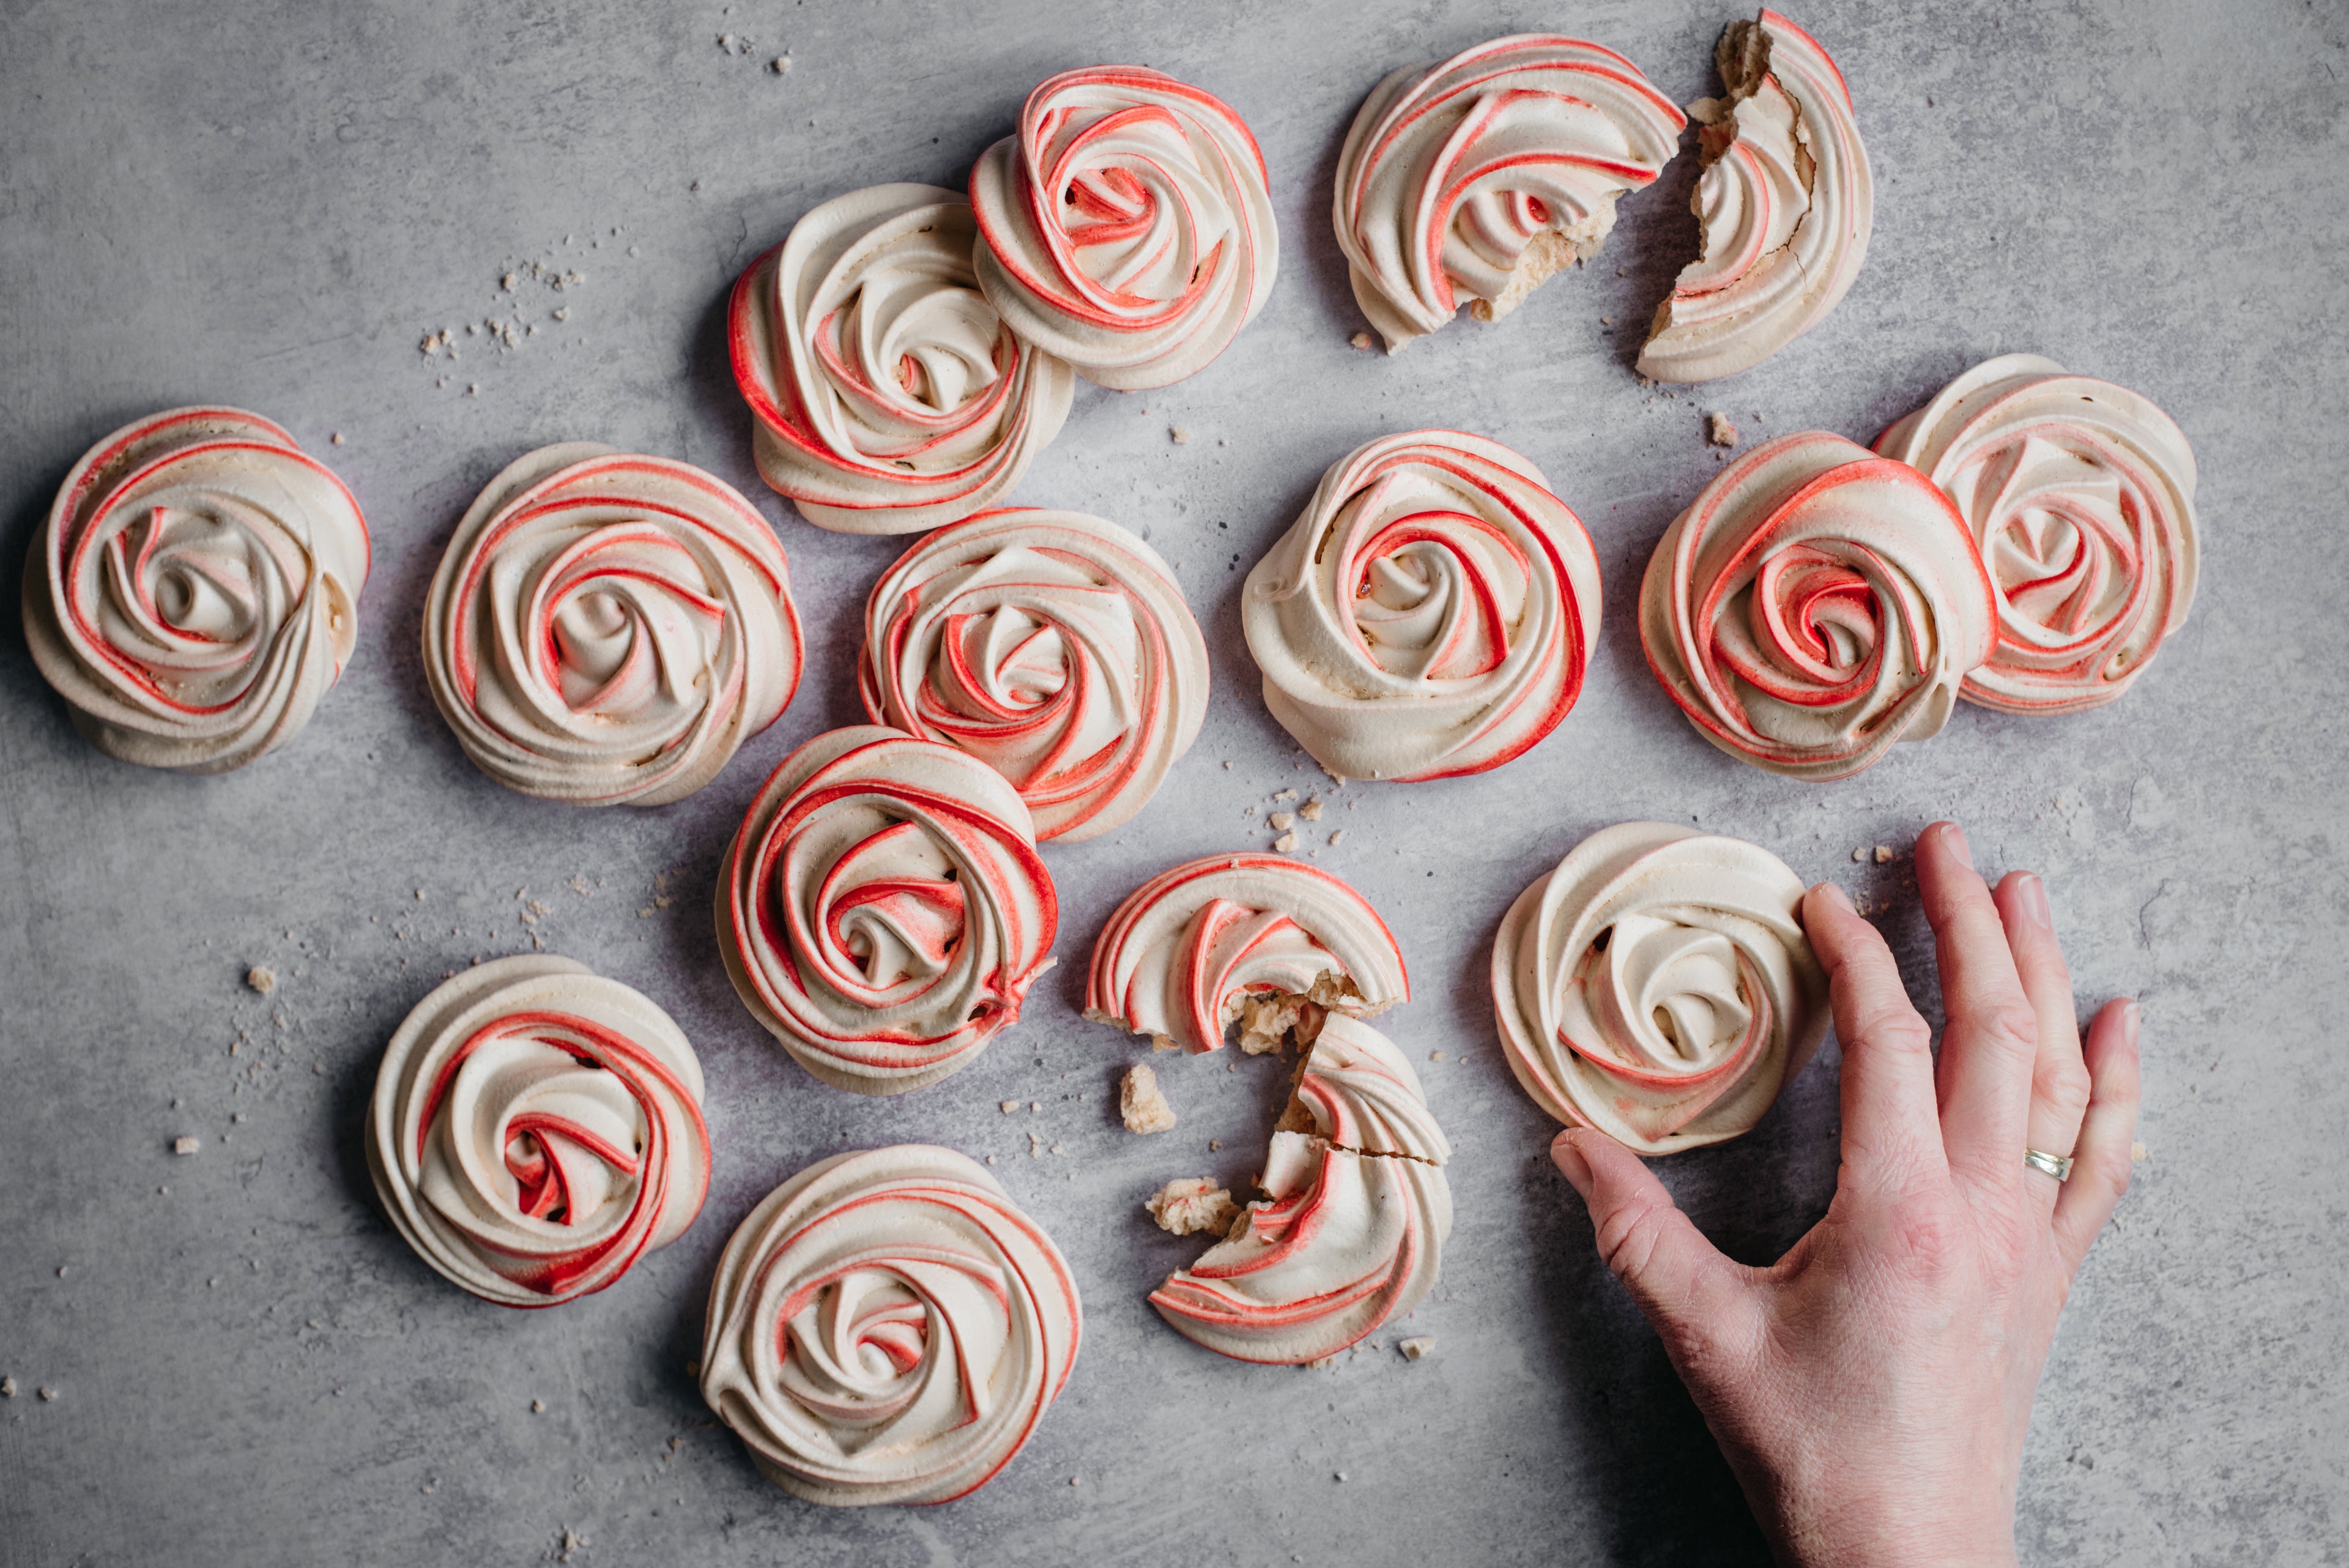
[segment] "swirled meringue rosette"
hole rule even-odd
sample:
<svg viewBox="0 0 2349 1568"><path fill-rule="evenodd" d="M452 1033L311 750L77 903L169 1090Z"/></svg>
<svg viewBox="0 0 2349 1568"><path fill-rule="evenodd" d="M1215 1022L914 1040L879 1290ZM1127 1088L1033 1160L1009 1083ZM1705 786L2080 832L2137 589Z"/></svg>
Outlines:
<svg viewBox="0 0 2349 1568"><path fill-rule="evenodd" d="M1601 580L1588 533L1529 461L1496 442L1464 432L1428 431L1374 439L1330 467L1288 533L1252 568L1243 590L1243 627L1272 715L1327 769L1339 777L1412 782L1485 772L1514 759L1550 733L1577 701L1599 635Z"/></svg>
<svg viewBox="0 0 2349 1568"><path fill-rule="evenodd" d="M1333 196L1333 223L1357 301L1392 352L1447 324L1464 299L1479 320L1498 321L1550 275L1598 253L1614 224L1618 198L1651 183L1675 152L1685 116L1624 57L1595 44L1554 35L1520 35L1494 39L1438 64L1398 68L1381 81L1357 113L1340 157Z"/></svg>
<svg viewBox="0 0 2349 1568"><path fill-rule="evenodd" d="M1240 1024L1239 1044L1250 1055L1275 1049L1292 1030L1299 1044L1311 1045L1330 1012L1367 1018L1410 998L1406 968L1392 934L1369 901L1332 872L1277 855L1247 853L1206 857L1171 867L1146 881L1119 905L1097 938L1089 971L1084 1016L1151 1037L1157 1047L1197 1054L1222 1048L1227 1026Z"/></svg>
<svg viewBox="0 0 2349 1568"><path fill-rule="evenodd" d="M969 189L979 235L973 260L979 287L1016 334L1103 387L1130 390L1164 387L1195 373L1216 358L1263 306L1278 269L1278 240L1262 153L1240 117L1217 98L1143 67L1103 66L1063 72L1035 88L1023 107L1018 132L990 147L973 168Z"/></svg>
<svg viewBox="0 0 2349 1568"><path fill-rule="evenodd" d="M1147 544L1108 521L1074 512L1004 508L933 533L906 552L874 586L858 668L860 694L873 721L970 752L1011 780L1032 814L1039 840L1091 838L1123 824L1143 807L1199 732L1209 687L1206 645L1169 567Z"/></svg>
<svg viewBox="0 0 2349 1568"><path fill-rule="evenodd" d="M688 1040L664 1012L633 989L556 956L527 955L488 961L460 974L424 997L394 1034L379 1069L367 1126L367 1154L378 1197L395 1227L430 1267L476 1296L513 1307L554 1306L612 1285L646 1252L672 1242L694 1221L707 1192L710 1168L700 1065Z"/></svg>
<svg viewBox="0 0 2349 1568"><path fill-rule="evenodd" d="M1832 58L1809 35L1782 15L1764 9L1754 21L1732 23L1716 45L1716 62L1727 99L1700 100L1690 110L1703 125L1699 145L1705 162L1692 203L1702 232L1700 257L1684 268L1657 313L1636 368L1650 379L1685 383L1709 380L1751 368L1820 323L1848 291L1864 261L1872 227L1873 180L1847 84Z"/></svg>
<svg viewBox="0 0 2349 1568"><path fill-rule="evenodd" d="M2013 712L2064 714L2099 706L2124 693L2187 618L2198 582L2199 533L2193 504L2197 468L2189 444L2174 422L2147 399L2108 382L2073 374L2040 355L1994 357L1967 371L1878 439L1876 451L1921 469L1949 496L1971 530L1997 594L1997 637L1987 660L1968 675L1961 695L1984 706Z"/></svg>
<svg viewBox="0 0 2349 1568"><path fill-rule="evenodd" d="M1751 1129L1816 1050L1828 1023L1826 982L1798 919L1805 886L1783 862L1751 843L1664 824L1625 823L1593 833L1516 900L1502 922L1492 954L1491 981L1502 1042L1516 1080L1543 1110L1567 1125L1594 1127L1643 1155L1661 1155L1726 1140Z"/></svg>
<svg viewBox="0 0 2349 1568"><path fill-rule="evenodd" d="M1942 728L1962 682L1991 649L1996 614L1992 587L1971 533L1946 496L1915 469L1826 432L1799 432L1762 443L1719 472L1662 536L1642 579L1640 629L1651 670L1702 734L1726 753L1769 771L1812 781L1845 778L1874 764L1896 741L1928 739Z"/></svg>
<svg viewBox="0 0 2349 1568"><path fill-rule="evenodd" d="M1030 984L1046 969L1058 919L1055 887L1036 850L1030 815L1011 784L986 763L957 749L878 726L833 730L805 743L774 772L750 807L721 866L716 901L720 953L743 1004L804 1067L833 1086L877 1096L916 1090L958 1071L1018 1016Z"/></svg>
<svg viewBox="0 0 2349 1568"><path fill-rule="evenodd" d="M790 596L786 559L770 527L741 494L715 477L683 462L578 441L540 448L512 463L477 496L449 543L428 596L423 626L424 667L435 701L469 757L487 775L523 794L584 805L663 805L696 793L723 768L745 740L775 721L794 693L803 660L800 625Z"/></svg>
<svg viewBox="0 0 2349 1568"><path fill-rule="evenodd" d="M107 753L125 762L197 774L225 772L254 761L299 732L339 675L357 641L357 603L370 568L367 523L347 488L280 427L257 415L219 406L170 410L133 422L97 443L72 467L32 545L21 595L26 635L37 668L69 705L77 729Z"/></svg>
<svg viewBox="0 0 2349 1568"><path fill-rule="evenodd" d="M1261 1184L1268 1198L1249 1202L1226 1239L1167 1280L1149 1299L1169 1324L1203 1346L1236 1359L1262 1364L1300 1364L1335 1354L1410 1312L1433 1289L1454 1218L1444 1168L1450 1151L1411 1066L1392 1043L1364 1023L1333 1013L1303 1065L1295 1098L1273 1136Z"/></svg>
<svg viewBox="0 0 2349 1568"><path fill-rule="evenodd" d="M700 1381L705 1402L744 1440L760 1469L779 1487L810 1502L838 1506L945 1503L985 1485L1012 1459L1065 1384L1079 1348L1082 1314L1074 1278L1052 1241L980 1165L950 1149L912 1145L840 1154L808 1168L771 1192L733 1233L711 1282Z"/></svg>
<svg viewBox="0 0 2349 1568"><path fill-rule="evenodd" d="M899 182L854 192L818 205L740 276L730 301L729 337L733 375L753 415L754 451L761 477L820 527L858 534L908 533L947 524L1002 500L1065 422L1074 382L1069 365L1014 335L978 287L971 255L977 230L968 199L945 188Z"/></svg>

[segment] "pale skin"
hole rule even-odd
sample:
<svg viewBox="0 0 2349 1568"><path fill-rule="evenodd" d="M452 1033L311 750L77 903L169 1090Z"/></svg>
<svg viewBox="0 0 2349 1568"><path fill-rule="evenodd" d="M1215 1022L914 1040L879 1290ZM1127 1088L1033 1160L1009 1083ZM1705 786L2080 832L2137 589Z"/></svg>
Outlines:
<svg viewBox="0 0 2349 1568"><path fill-rule="evenodd" d="M1947 1023L1937 1061L1929 1027L1910 1004L1885 941L1833 884L1812 888L1802 905L1804 926L1829 979L1835 1030L1843 1046L1841 1168L1827 1215L1771 1268L1741 1266L1709 1244L1640 1158L1594 1128L1568 1128L1553 1143L1553 1159L1588 1203L1600 1253L1645 1312L1728 1459L1781 1563L1816 1568L1899 1563L1917 1568L2013 1565L2015 1489L2033 1401L2059 1316L2084 1257L2127 1186L2139 1094L2137 1003L2109 1002L2082 1035L2043 884L2024 870L1986 887L1955 824L1935 823L1918 838L1915 863L1924 910L1933 929ZM2024 1165L2025 1147L2075 1158L2067 1183Z"/></svg>

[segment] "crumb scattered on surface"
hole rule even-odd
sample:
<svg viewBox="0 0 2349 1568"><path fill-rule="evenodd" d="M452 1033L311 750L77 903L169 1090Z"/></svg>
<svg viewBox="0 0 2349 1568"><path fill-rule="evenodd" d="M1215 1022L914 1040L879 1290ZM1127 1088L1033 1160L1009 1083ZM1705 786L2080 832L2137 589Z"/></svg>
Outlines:
<svg viewBox="0 0 2349 1568"><path fill-rule="evenodd" d="M201 1146L201 1140L195 1136L181 1136L174 1139L171 1146L171 1152L176 1156L191 1156L199 1152Z"/></svg>
<svg viewBox="0 0 2349 1568"><path fill-rule="evenodd" d="M1000 1111L1006 1115L1015 1114L1019 1107L1019 1101L1012 1099L1008 1099L1000 1103Z"/></svg>
<svg viewBox="0 0 2349 1568"><path fill-rule="evenodd" d="M777 75L788 74L793 67L793 62L788 55L775 57L771 65L771 69Z"/></svg>
<svg viewBox="0 0 2349 1568"><path fill-rule="evenodd" d="M265 965L255 965L249 968L245 980L247 986L254 992L265 995L274 991L278 982L278 978L273 968Z"/></svg>
<svg viewBox="0 0 2349 1568"><path fill-rule="evenodd" d="M1868 857L1868 850L1866 846L1853 848L1851 855L1851 860L1856 863L1864 863Z"/></svg>
<svg viewBox="0 0 2349 1568"><path fill-rule="evenodd" d="M1332 1355L1304 1363L1303 1367L1308 1370L1319 1370L1328 1368L1334 1365L1337 1358L1334 1353ZM1343 1472L1339 1472L1340 1479L1343 1479Z"/></svg>
<svg viewBox="0 0 2349 1568"><path fill-rule="evenodd" d="M1433 1335L1419 1335L1399 1339L1396 1346L1408 1360L1416 1361L1424 1357L1432 1351L1436 1342Z"/></svg>
<svg viewBox="0 0 2349 1568"><path fill-rule="evenodd" d="M1442 1049L1429 1051L1428 1061L1434 1063L1441 1063L1446 1059L1446 1054Z"/></svg>
<svg viewBox="0 0 2349 1568"><path fill-rule="evenodd" d="M1222 1139L1210 1139L1209 1148L1211 1152L1220 1151L1223 1147Z"/></svg>
<svg viewBox="0 0 2349 1568"><path fill-rule="evenodd" d="M1172 443L1176 445L1188 444L1192 438L1191 432L1187 428L1179 426L1170 426L1169 434Z"/></svg>
<svg viewBox="0 0 2349 1568"><path fill-rule="evenodd" d="M2134 1141L2131 1146L2130 1154L2132 1163L2142 1163L2149 1158L2147 1145L2141 1141Z"/></svg>
<svg viewBox="0 0 2349 1568"><path fill-rule="evenodd" d="M1210 1177L1172 1179L1146 1200L1143 1206L1162 1230L1179 1237L1205 1231L1219 1237L1225 1236L1242 1210L1228 1190L1218 1187Z"/></svg>
<svg viewBox="0 0 2349 1568"><path fill-rule="evenodd" d="M1296 820L1296 815L1289 812L1277 812L1269 815L1267 821L1274 830L1288 830Z"/></svg>
<svg viewBox="0 0 2349 1568"><path fill-rule="evenodd" d="M1299 846L1298 837L1294 830L1282 834L1274 843L1273 848L1283 853L1294 852Z"/></svg>
<svg viewBox="0 0 2349 1568"><path fill-rule="evenodd" d="M58 1397L58 1392L56 1388L48 1386L43 1386L38 1389L38 1396L44 1401L55 1401Z"/></svg>
<svg viewBox="0 0 2349 1568"><path fill-rule="evenodd" d="M997 1156L990 1154L986 1157L985 1163L990 1166L996 1165L998 1161Z"/></svg>
<svg viewBox="0 0 2349 1568"><path fill-rule="evenodd" d="M1299 793L1295 788L1284 788L1274 794L1272 798L1276 803L1290 801L1297 799Z"/></svg>
<svg viewBox="0 0 2349 1568"><path fill-rule="evenodd" d="M1120 1084L1120 1113L1126 1129L1141 1135L1167 1131L1176 1125L1177 1116L1159 1087L1154 1071L1146 1064L1137 1064L1129 1068Z"/></svg>
<svg viewBox="0 0 2349 1568"><path fill-rule="evenodd" d="M1880 865L1889 864L1895 858L1895 852L1890 846L1878 845L1873 853L1875 863Z"/></svg>
<svg viewBox="0 0 2349 1568"><path fill-rule="evenodd" d="M1324 802L1318 796L1308 799L1298 810L1297 815L1304 821L1317 821L1321 818L1325 806Z"/></svg>
<svg viewBox="0 0 2349 1568"><path fill-rule="evenodd" d="M1042 1107L1040 1102L1030 1102L1030 1109L1031 1113L1040 1113Z"/></svg>
<svg viewBox="0 0 2349 1568"><path fill-rule="evenodd" d="M543 1414L546 1407L543 1401L539 1399L533 1399L531 1406L531 1411L534 1414Z"/></svg>
<svg viewBox="0 0 2349 1568"><path fill-rule="evenodd" d="M1358 330L1349 338L1350 345L1357 350L1369 351L1374 348L1374 343L1371 334L1365 330Z"/></svg>
<svg viewBox="0 0 2349 1568"><path fill-rule="evenodd" d="M0 1376L0 1397L14 1398L17 1392L17 1386L12 1376Z"/></svg>
<svg viewBox="0 0 2349 1568"><path fill-rule="evenodd" d="M1341 828L1334 831L1330 835L1329 843L1332 847L1339 845L1345 836L1346 830Z"/></svg>
<svg viewBox="0 0 2349 1568"><path fill-rule="evenodd" d="M1737 429L1727 414L1717 410L1709 414L1707 420L1707 438L1712 444L1725 447L1735 447L1739 439Z"/></svg>

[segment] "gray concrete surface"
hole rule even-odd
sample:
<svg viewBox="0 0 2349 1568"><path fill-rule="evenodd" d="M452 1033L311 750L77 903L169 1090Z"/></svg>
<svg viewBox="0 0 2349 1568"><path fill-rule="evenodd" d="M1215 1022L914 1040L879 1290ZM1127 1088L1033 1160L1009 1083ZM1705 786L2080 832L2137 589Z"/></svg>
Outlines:
<svg viewBox="0 0 2349 1568"><path fill-rule="evenodd" d="M1628 816L1679 817L1748 836L1878 899L1923 1003L1934 982L1909 881L1848 855L1955 812L1989 864L2046 873L2083 999L2145 998L2147 1160L2064 1320L2026 1457L2020 1541L2033 1563L2333 1563L2349 1552L2349 1265L2338 989L2349 958L2343 831L2343 387L2349 22L2337 0L1901 7L1835 0L1800 12L1846 69L1880 182L1870 260L1831 321L1755 371L1680 400L1647 396L1630 374L1640 325L1693 244L1685 167L1630 204L1602 264L1551 285L1502 328L1463 322L1392 362L1363 355L1326 213L1335 149L1358 99L1388 67L1527 26L1563 27L1623 49L1679 99L1704 93L1721 4L1127 5L140 4L0 0L0 1564L533 1563L1735 1563L1764 1555L1729 1474L1542 1153L1549 1128L1506 1075L1481 980L1493 926L1514 894L1588 829ZM1143 531L1179 566L1217 659L1208 728L1158 803L1125 834L1049 855L1064 898L1061 962L1019 1029L947 1085L889 1103L825 1090L771 1047L729 991L705 912L718 854L764 772L804 737L852 719L854 607L896 545L813 531L757 484L719 333L733 274L819 198L885 179L955 182L1046 73L1108 58L1167 67L1237 105L1268 155L1286 253L1269 307L1220 363L1172 390L1124 398L1088 388L1019 499L1098 511ZM1075 1016L1083 954L1115 898L1173 857L1258 842L1241 809L1312 774L1263 711L1237 626L1237 585L1331 460L1373 432L1439 421L1485 431L1534 456L1596 535L1609 592L1602 651L1581 706L1547 744L1498 774L1443 785L1347 789L1336 866L1387 911L1421 992L1392 1029L1428 1065L1460 1211L1422 1364L1364 1355L1321 1374L1241 1367L1166 1332L1142 1295L1190 1247L1151 1231L1135 1203L1168 1176L1253 1168L1282 1069L1206 1058L1165 1071L1183 1126L1147 1141L1115 1127L1103 1096L1130 1048ZM1629 607L1649 548L1714 464L1699 418L1871 434L1981 356L2032 348L2151 394L2199 450L2207 576L2189 627L2126 701L2094 715L2035 722L1963 709L1944 735L1841 785L1794 786L1718 756L1679 719L1641 667ZM585 437L688 459L731 478L778 522L812 641L802 695L709 791L670 809L588 815L511 795L468 766L428 701L415 648L421 596L444 538L474 488L525 447ZM1020 1460L984 1492L941 1510L824 1512L765 1486L687 1377L714 1255L757 1195L824 1151L913 1138L987 1154L1074 1261L1089 1310L1076 1376ZM268 412L335 463L367 508L378 549L357 659L299 742L238 775L195 781L112 763L77 738L12 624L26 543L72 459L128 417L199 399ZM698 1228L604 1295L543 1315L499 1311L443 1284L386 1227L367 1188L357 1128L382 1041L441 971L530 945L514 897L550 899L549 945L649 992L684 1023L709 1069L716 1185ZM1832 1047L1752 1137L1664 1163L1679 1198L1734 1253L1770 1259L1821 1212L1834 1181L1837 1058ZM499 275L533 257L586 273L582 287L526 300L539 334L439 367L416 349L427 329L503 312ZM260 962L285 978L267 1001L239 983ZM1065 1152L1028 1160L1031 1121Z"/></svg>

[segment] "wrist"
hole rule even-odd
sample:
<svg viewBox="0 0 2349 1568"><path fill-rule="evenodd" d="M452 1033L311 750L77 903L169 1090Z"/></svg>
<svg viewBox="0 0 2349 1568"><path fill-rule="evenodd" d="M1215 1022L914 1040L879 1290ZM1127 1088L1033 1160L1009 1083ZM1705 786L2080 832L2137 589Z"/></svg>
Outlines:
<svg viewBox="0 0 2349 1568"><path fill-rule="evenodd" d="M1740 1470L1744 1491L1779 1563L1797 1568L2016 1568L2012 1487L1939 1483L1924 1476L1895 1490L1854 1491L1847 1475L1836 1484L1810 1487L1785 1484L1783 1477L1754 1477Z"/></svg>

